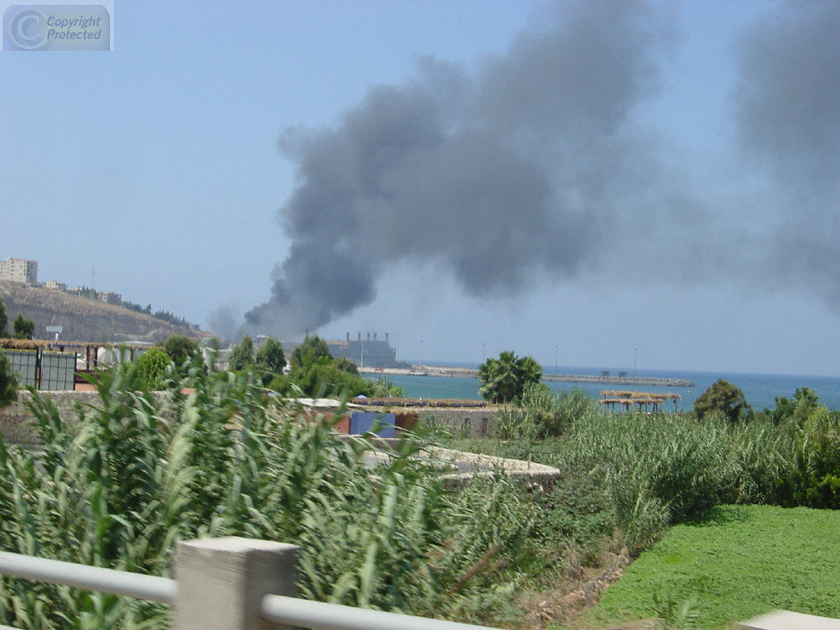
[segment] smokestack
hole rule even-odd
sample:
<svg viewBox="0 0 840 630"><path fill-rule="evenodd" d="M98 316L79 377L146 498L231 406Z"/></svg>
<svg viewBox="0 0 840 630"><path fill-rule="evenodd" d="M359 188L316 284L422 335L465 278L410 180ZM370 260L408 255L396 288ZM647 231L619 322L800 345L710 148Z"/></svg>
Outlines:
<svg viewBox="0 0 840 630"><path fill-rule="evenodd" d="M377 340L377 332L374 332L373 335L373 341L376 342Z"/></svg>

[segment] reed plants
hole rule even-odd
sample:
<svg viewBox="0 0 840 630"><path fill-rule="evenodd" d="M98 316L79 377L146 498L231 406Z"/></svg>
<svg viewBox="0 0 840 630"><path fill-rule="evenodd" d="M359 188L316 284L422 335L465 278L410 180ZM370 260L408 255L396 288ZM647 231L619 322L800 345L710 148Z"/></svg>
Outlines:
<svg viewBox="0 0 840 630"><path fill-rule="evenodd" d="M373 447L367 439L342 440L326 421L306 422L295 405L267 396L251 374L190 372L182 381L171 368L158 380L166 389L154 393L144 388L146 379L131 366L122 366L95 378L101 403L77 409L78 428L70 431L50 398L34 391L30 406L44 450L38 455L0 444L0 550L168 577L176 541L207 536L235 535L301 544L300 591L307 597L346 604L466 620L501 618L519 578L515 562L536 510L533 502L502 475L471 484L462 492L447 491L438 473L413 456L419 446L411 439L402 440L391 457L372 468L364 463ZM167 625L167 609L161 605L13 579L0 579L0 622L23 628L158 628Z"/></svg>

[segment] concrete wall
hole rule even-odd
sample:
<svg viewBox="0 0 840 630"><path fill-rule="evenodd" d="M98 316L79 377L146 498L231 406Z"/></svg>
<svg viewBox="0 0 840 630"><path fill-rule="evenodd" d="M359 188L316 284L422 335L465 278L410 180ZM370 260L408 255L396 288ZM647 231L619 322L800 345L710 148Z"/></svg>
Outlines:
<svg viewBox="0 0 840 630"><path fill-rule="evenodd" d="M493 435L497 421L496 416L498 409L494 407L472 408L457 408L436 407L417 410L419 420L428 424L433 423L437 426L445 426L461 431L468 437L480 437Z"/></svg>

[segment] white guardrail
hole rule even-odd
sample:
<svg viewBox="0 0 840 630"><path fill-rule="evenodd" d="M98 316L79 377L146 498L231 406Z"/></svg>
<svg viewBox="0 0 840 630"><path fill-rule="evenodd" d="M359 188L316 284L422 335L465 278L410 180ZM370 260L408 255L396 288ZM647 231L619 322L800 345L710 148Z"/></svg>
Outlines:
<svg viewBox="0 0 840 630"><path fill-rule="evenodd" d="M293 626L323 630L493 630L485 627L305 600L295 597L295 575L298 547L265 541L229 537L178 543L175 567L176 580L5 552L0 552L0 575L63 585L81 589L170 604L175 608L174 630L255 630L274 623L274 627Z"/></svg>

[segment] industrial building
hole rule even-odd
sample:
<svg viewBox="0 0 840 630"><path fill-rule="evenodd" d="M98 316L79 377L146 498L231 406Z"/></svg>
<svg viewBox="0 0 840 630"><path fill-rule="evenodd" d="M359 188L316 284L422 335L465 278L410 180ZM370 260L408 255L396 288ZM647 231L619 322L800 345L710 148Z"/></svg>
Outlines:
<svg viewBox="0 0 840 630"><path fill-rule="evenodd" d="M405 362L398 363L396 359L396 350L389 345L388 333L385 333L385 340L378 340L378 334L368 332L365 339L360 332L356 340L351 340L349 332L344 340L327 341L330 352L335 357L346 357L360 367L378 367L385 368L410 367Z"/></svg>

